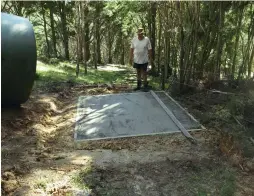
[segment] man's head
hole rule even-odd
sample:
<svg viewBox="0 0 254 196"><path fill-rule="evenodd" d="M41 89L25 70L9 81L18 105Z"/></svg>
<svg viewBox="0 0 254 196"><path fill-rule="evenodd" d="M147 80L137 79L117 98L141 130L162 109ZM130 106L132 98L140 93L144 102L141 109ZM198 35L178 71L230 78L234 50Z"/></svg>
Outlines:
<svg viewBox="0 0 254 196"><path fill-rule="evenodd" d="M141 39L143 38L144 34L144 29L142 28L138 28L137 35L138 33L138 38Z"/></svg>

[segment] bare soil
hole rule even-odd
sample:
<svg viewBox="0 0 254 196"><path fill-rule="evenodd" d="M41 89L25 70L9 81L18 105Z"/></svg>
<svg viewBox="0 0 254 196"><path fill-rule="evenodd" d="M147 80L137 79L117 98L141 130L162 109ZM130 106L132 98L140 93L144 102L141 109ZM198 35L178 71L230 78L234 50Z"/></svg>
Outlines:
<svg viewBox="0 0 254 196"><path fill-rule="evenodd" d="M86 143L80 146L76 146L73 137L75 121L77 99L81 95L109 93L116 93L129 90L129 86L89 88L83 85L73 85L67 83L57 89L55 85L48 89L35 89L29 100L18 109L2 108L1 131L2 136L1 140L2 144L1 152L2 158L1 172L2 176L2 195L153 195L245 195L254 195L254 160L250 158L246 159L239 150L237 146L237 141L233 140L231 136L220 131L212 129L191 133L198 141L197 145L190 143L185 137L180 134L165 135L92 142Z"/></svg>

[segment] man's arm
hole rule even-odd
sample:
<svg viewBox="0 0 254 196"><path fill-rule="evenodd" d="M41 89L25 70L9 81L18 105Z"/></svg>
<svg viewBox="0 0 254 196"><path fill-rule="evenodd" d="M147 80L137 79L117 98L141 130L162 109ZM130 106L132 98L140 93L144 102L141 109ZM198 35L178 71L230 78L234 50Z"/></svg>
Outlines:
<svg viewBox="0 0 254 196"><path fill-rule="evenodd" d="M151 65L153 62L153 57L152 59L153 54L152 56L152 50L151 43L149 38L147 38L148 40L148 48L149 58Z"/></svg>
<svg viewBox="0 0 254 196"><path fill-rule="evenodd" d="M151 64L153 62L152 55L152 49L147 50L149 51L149 58Z"/></svg>

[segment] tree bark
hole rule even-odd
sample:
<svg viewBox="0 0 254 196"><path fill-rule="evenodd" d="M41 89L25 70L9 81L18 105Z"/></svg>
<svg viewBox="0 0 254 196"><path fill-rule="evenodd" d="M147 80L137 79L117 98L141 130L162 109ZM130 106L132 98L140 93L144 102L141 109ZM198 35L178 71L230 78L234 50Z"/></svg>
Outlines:
<svg viewBox="0 0 254 196"><path fill-rule="evenodd" d="M151 38L152 54L152 59L154 60L155 58L155 45L156 41L155 43L156 35L156 16L157 4L156 2L152 2L151 5ZM151 69L152 73L155 73L155 68L154 61L153 62L151 65Z"/></svg>
<svg viewBox="0 0 254 196"><path fill-rule="evenodd" d="M80 9L80 4L79 2L75 2L76 6L76 33L77 49L77 60L76 73L76 77L80 76L79 75L80 67L79 69L80 53L80 12L81 14Z"/></svg>
<svg viewBox="0 0 254 196"><path fill-rule="evenodd" d="M88 61L89 60L91 55L90 48L90 35L89 22L88 17L89 11L88 7L88 3L87 1L85 7L84 12L84 16L85 18L84 23L85 27L83 33L84 31L85 37L85 43L84 41L85 47L84 45L86 52L86 61Z"/></svg>
<svg viewBox="0 0 254 196"><path fill-rule="evenodd" d="M160 66L161 62L160 60L161 56L161 41L162 27L161 14L159 14L159 19L158 17L159 22L159 26L158 39L158 47L157 62L157 72L160 73L160 68L161 64Z"/></svg>
<svg viewBox="0 0 254 196"><path fill-rule="evenodd" d="M238 15L237 29L236 34L236 39L234 47L233 58L232 68L231 75L231 80L234 80L235 76L234 78L236 67L236 63L237 51L239 43L240 33L242 23L243 13L243 6L242 8L238 8L240 9Z"/></svg>
<svg viewBox="0 0 254 196"><path fill-rule="evenodd" d="M97 63L99 64L103 63L101 61L101 51L100 47L101 43L99 42L101 42L100 33L100 16L101 8L99 3L101 3L99 2L97 3L96 4L96 14L95 27L95 31L96 45L96 49Z"/></svg>
<svg viewBox="0 0 254 196"><path fill-rule="evenodd" d="M217 46L216 48L217 52L216 57L216 66L214 70L214 75L216 76L216 80L218 80L220 79L221 63L222 51L224 43L222 42L222 38L224 23L224 18L225 12L223 8L223 2L219 2L219 8L218 29Z"/></svg>
<svg viewBox="0 0 254 196"><path fill-rule="evenodd" d="M67 27L66 14L66 7L65 2L58 2L61 21L63 37L63 41L65 52L65 59L68 60L69 60L69 40Z"/></svg>
<svg viewBox="0 0 254 196"><path fill-rule="evenodd" d="M57 53L56 42L55 25L54 24L54 3L52 2L51 1L49 5L50 13L50 18L51 28L52 34L53 50L54 56L57 57Z"/></svg>
<svg viewBox="0 0 254 196"><path fill-rule="evenodd" d="M86 4L86 2L82 2L83 6L83 11L82 9L83 16L83 44L84 48L83 48L84 50L83 57L85 72L85 76L87 73L87 65L88 57L87 55L89 48L88 42L86 38L87 38L87 34L85 33L84 32L86 32L86 29L89 29L87 19L88 12L88 8Z"/></svg>
<svg viewBox="0 0 254 196"><path fill-rule="evenodd" d="M251 78L251 72L253 68L254 53L254 47L253 45L252 50L249 61L248 68L248 78Z"/></svg>
<svg viewBox="0 0 254 196"><path fill-rule="evenodd" d="M121 57L120 62L123 66L124 64L124 57L125 59L124 50L124 42L123 35L122 31L120 31L120 35L121 45L120 49L121 51Z"/></svg>
<svg viewBox="0 0 254 196"><path fill-rule="evenodd" d="M108 51L108 63L111 64L112 64L112 39L110 39L114 36L111 36L111 28L109 28L108 31L108 44L107 42L108 47L107 45Z"/></svg>
<svg viewBox="0 0 254 196"><path fill-rule="evenodd" d="M182 90L184 85L184 57L185 53L184 44L184 33L183 28L184 27L180 26L180 59L179 63L180 71L180 90Z"/></svg>
<svg viewBox="0 0 254 196"><path fill-rule="evenodd" d="M47 57L50 58L50 50L48 36L47 31L47 27L45 14L45 10L43 2L41 2L42 9L43 23L44 30L45 36L47 47Z"/></svg>

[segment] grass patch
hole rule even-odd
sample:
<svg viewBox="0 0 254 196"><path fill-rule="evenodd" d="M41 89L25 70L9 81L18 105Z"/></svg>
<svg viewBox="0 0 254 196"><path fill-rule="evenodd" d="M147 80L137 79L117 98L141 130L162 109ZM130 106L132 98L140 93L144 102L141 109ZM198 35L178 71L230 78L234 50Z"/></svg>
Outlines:
<svg viewBox="0 0 254 196"><path fill-rule="evenodd" d="M115 71L111 70L96 70L92 67L88 67L88 72L85 76L83 66L80 66L80 72L79 77L76 77L76 65L69 62L63 62L51 63L46 63L39 61L37 63L36 79L35 86L39 88L42 86L46 86L51 83L57 83L71 81L72 83L93 84L105 84L109 83L116 84L129 84L135 87L136 83L136 77L135 70L130 67L122 67L119 65L120 70ZM149 85L153 85L153 88L157 90L160 89L160 77L149 77L150 80Z"/></svg>
<svg viewBox="0 0 254 196"><path fill-rule="evenodd" d="M87 176L92 174L92 167L90 166L82 170L76 174L72 177L72 183L77 186L77 187L83 189L88 190L90 189L90 185L92 184L86 182L85 180Z"/></svg>
<svg viewBox="0 0 254 196"><path fill-rule="evenodd" d="M43 179L38 180L35 184L34 187L34 188L39 189L43 189L45 191L47 187L47 181Z"/></svg>
<svg viewBox="0 0 254 196"><path fill-rule="evenodd" d="M190 177L189 186L190 190L198 196L205 196L212 195L216 194L220 196L233 196L235 192L236 188L235 181L235 173L231 170L223 168L217 168L219 169L196 172L195 172L191 178ZM218 192L216 191L217 193L214 192L217 188Z"/></svg>
<svg viewBox="0 0 254 196"><path fill-rule="evenodd" d="M236 188L235 181L235 177L234 173L232 173L228 170L227 170L222 174L225 174L221 177L223 177L223 182L222 186L220 190L220 196L233 196L235 192Z"/></svg>
<svg viewBox="0 0 254 196"><path fill-rule="evenodd" d="M46 81L62 82L71 80L72 81L78 83L96 84L101 83L124 83L128 82L129 77L130 79L131 70L121 71L112 71L96 70L93 68L89 68L88 70L88 74L86 75L84 74L84 70L82 66L81 68L79 77L76 77L76 65L68 62L61 62L57 64L48 64L38 61L37 66L37 70L36 77L37 81L41 81L48 82Z"/></svg>

